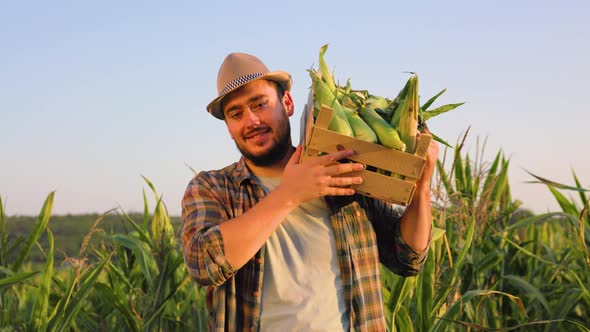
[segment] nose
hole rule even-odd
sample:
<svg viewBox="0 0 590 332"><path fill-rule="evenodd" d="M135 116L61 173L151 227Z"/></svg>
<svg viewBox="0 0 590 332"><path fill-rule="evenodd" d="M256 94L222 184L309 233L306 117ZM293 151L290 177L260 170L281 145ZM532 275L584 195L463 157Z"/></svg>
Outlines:
<svg viewBox="0 0 590 332"><path fill-rule="evenodd" d="M249 109L247 110L246 111L246 116L248 120L248 124L252 126L256 126L260 124L260 120L256 113Z"/></svg>

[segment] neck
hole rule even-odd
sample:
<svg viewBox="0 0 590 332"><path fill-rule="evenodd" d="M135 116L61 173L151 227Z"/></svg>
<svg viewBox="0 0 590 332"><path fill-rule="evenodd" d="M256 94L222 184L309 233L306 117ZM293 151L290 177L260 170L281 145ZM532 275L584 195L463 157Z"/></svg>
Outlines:
<svg viewBox="0 0 590 332"><path fill-rule="evenodd" d="M246 158L245 162L251 172L257 176L263 177L276 178L282 178L283 171L293 153L295 149L291 148L289 150L282 159L271 165L263 166L259 166L254 164Z"/></svg>

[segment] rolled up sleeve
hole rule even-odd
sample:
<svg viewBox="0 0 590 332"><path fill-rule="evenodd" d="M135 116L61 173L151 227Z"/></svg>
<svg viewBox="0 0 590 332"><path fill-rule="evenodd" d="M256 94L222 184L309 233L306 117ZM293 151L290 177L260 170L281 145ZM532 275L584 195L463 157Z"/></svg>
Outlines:
<svg viewBox="0 0 590 332"><path fill-rule="evenodd" d="M212 285L216 286L222 284L235 273L225 257L223 240L219 227L222 222L230 219L221 202L223 195L219 186L215 185L214 179L208 178L204 173L200 173L188 185L182 200L182 221L181 238L185 263L188 271L192 278L201 285L207 286Z"/></svg>
<svg viewBox="0 0 590 332"><path fill-rule="evenodd" d="M393 205L380 201L374 201L372 212L372 222L376 233L379 252L380 262L394 273L404 277L417 275L422 270L423 266L426 261L430 244L430 238L427 248L421 251L416 251L405 242L402 236L400 226L403 212L398 209L395 209Z"/></svg>

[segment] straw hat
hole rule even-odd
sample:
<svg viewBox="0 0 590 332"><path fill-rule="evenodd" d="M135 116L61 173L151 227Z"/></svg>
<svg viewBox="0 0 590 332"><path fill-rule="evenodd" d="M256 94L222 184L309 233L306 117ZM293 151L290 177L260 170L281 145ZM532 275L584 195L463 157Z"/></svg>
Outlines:
<svg viewBox="0 0 590 332"><path fill-rule="evenodd" d="M223 120L224 116L220 106L222 99L229 93L252 81L260 79L270 80L279 83L285 92L290 90L292 82L290 74L284 71L269 71L262 61L253 55L235 52L228 55L222 64L218 73L217 83L218 97L207 105L207 111L217 118Z"/></svg>

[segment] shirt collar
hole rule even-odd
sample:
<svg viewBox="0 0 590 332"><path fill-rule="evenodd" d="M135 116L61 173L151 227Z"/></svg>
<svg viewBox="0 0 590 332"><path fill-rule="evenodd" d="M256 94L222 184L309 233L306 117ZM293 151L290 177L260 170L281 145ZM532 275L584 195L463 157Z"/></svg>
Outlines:
<svg viewBox="0 0 590 332"><path fill-rule="evenodd" d="M240 186L246 181L252 181L253 177L253 175L246 165L243 155L237 163L236 166L233 171L233 177L235 180L237 185Z"/></svg>

